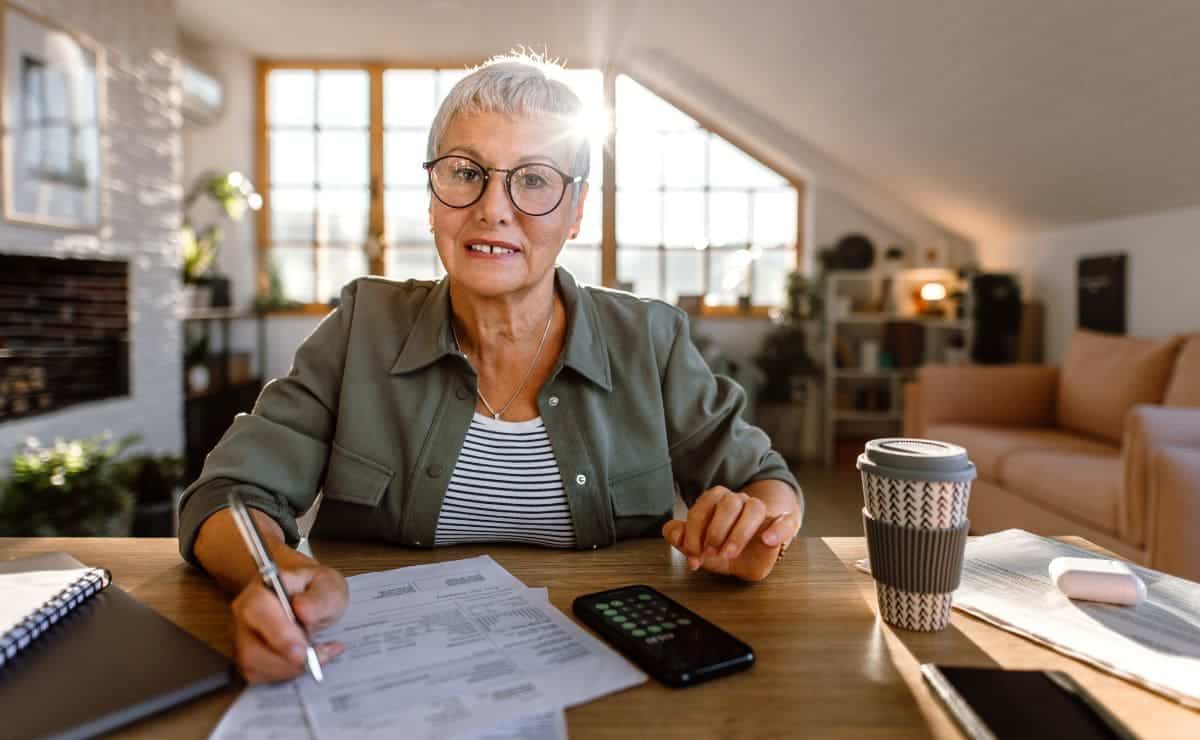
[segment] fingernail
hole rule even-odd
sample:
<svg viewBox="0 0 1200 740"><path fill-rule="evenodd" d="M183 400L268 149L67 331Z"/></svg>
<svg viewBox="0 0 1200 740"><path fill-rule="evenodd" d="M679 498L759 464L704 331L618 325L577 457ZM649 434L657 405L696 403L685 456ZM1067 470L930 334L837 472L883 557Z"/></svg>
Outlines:
<svg viewBox="0 0 1200 740"><path fill-rule="evenodd" d="M736 553L736 547L733 545L728 545L723 552L723 556L726 558L733 558Z"/></svg>
<svg viewBox="0 0 1200 740"><path fill-rule="evenodd" d="M763 540L765 544L772 546L777 544L779 538L777 534L773 532L768 532L763 535Z"/></svg>
<svg viewBox="0 0 1200 740"><path fill-rule="evenodd" d="M700 560L694 557L688 557L688 565L690 570L694 571L698 569L700 565Z"/></svg>
<svg viewBox="0 0 1200 740"><path fill-rule="evenodd" d="M294 644L289 647L288 652L290 658L297 661L305 659L306 650L304 646L298 644Z"/></svg>
<svg viewBox="0 0 1200 740"><path fill-rule="evenodd" d="M716 549L712 547L707 547L704 552L705 557L715 557L717 553Z"/></svg>

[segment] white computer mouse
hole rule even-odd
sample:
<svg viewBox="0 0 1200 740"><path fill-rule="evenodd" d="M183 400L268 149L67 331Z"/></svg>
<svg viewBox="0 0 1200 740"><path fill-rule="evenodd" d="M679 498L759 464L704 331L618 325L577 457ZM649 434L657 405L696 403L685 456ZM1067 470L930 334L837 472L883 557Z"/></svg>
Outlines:
<svg viewBox="0 0 1200 740"><path fill-rule="evenodd" d="M1139 576L1124 562L1099 558L1059 557L1053 559L1049 565L1050 578L1061 592L1069 598L1130 606L1140 604L1146 597L1146 586Z"/></svg>

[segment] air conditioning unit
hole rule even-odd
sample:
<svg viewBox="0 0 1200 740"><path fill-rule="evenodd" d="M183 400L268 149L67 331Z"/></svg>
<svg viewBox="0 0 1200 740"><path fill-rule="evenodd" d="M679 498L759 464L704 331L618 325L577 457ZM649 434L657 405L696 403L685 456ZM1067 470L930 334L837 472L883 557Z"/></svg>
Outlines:
<svg viewBox="0 0 1200 740"><path fill-rule="evenodd" d="M217 120L223 110L224 100L223 86L219 80L184 59L182 64L181 81L182 98L181 103L182 114L185 120L196 125L207 125Z"/></svg>

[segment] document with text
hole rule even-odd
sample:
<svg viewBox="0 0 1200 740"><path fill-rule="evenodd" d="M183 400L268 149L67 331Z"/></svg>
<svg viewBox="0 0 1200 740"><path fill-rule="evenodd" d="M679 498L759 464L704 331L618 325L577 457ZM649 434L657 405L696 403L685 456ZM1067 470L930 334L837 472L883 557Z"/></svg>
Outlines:
<svg viewBox="0 0 1200 740"><path fill-rule="evenodd" d="M310 735L320 739L394 737L399 727L407 738L468 738L550 740L566 734L561 709L645 682L647 676L602 642L577 626L549 603L544 591L530 590L488 556L349 577L350 604L342 619L315 639L342 641L347 650L325 667L325 682L319 683L304 675L292 683L246 690L213 734L221 740L284 737L305 725ZM291 689L293 697L289 711L284 691Z"/></svg>

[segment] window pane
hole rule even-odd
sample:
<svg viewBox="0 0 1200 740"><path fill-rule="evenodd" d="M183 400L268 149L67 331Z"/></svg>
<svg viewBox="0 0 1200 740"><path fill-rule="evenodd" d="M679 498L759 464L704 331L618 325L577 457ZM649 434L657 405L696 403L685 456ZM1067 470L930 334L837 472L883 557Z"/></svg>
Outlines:
<svg viewBox="0 0 1200 740"><path fill-rule="evenodd" d="M569 244L582 243L599 244L602 239L603 194L601 188L597 186L591 186L584 207L584 214L581 224L580 233L577 239L567 243Z"/></svg>
<svg viewBox="0 0 1200 740"><path fill-rule="evenodd" d="M318 123L323 126L350 126L366 128L369 124L369 79L367 71L353 70L321 70L318 79Z"/></svg>
<svg viewBox="0 0 1200 740"><path fill-rule="evenodd" d="M783 305L785 296L787 276L794 268L794 249L790 247L763 250L754 264L754 275L753 304L758 305L774 306Z"/></svg>
<svg viewBox="0 0 1200 740"><path fill-rule="evenodd" d="M698 295L703 293L703 261L706 251L690 249L666 250L666 281L665 294L661 297L669 303L675 304L680 294Z"/></svg>
<svg viewBox="0 0 1200 740"><path fill-rule="evenodd" d="M558 262L572 273L579 282L598 286L601 282L601 260L600 251L597 247L580 245L568 242L559 255Z"/></svg>
<svg viewBox="0 0 1200 740"><path fill-rule="evenodd" d="M455 70L438 70L437 75L437 95L435 109L438 107L448 94L455 84L469 74L471 70L463 69L457 69ZM432 123L432 117L427 123L427 125Z"/></svg>
<svg viewBox="0 0 1200 740"><path fill-rule="evenodd" d="M705 175L706 135L699 131L672 134L664 137L663 155L664 159L664 183L669 187L701 188L705 183Z"/></svg>
<svg viewBox="0 0 1200 740"><path fill-rule="evenodd" d="M623 189L651 189L659 187L662 183L662 147L661 138L658 134L639 131L619 131L616 138L617 169L617 187Z"/></svg>
<svg viewBox="0 0 1200 740"><path fill-rule="evenodd" d="M753 211L753 243L764 247L785 246L794 245L797 237L797 221L798 197L795 189L789 188L785 190L756 192L752 197Z"/></svg>
<svg viewBox="0 0 1200 740"><path fill-rule="evenodd" d="M720 137L712 135L710 142L710 181L713 186L728 187L776 187L788 184L784 179Z"/></svg>
<svg viewBox="0 0 1200 740"><path fill-rule="evenodd" d="M283 131L275 130L269 134L270 150L270 180L275 185L303 185L311 188L315 181L315 137L312 132L298 131Z"/></svg>
<svg viewBox="0 0 1200 740"><path fill-rule="evenodd" d="M704 213L704 192L682 192L676 191L664 193L664 205L663 222L664 242L667 246L690 247L703 247L706 243L704 231L705 218Z"/></svg>
<svg viewBox="0 0 1200 740"><path fill-rule="evenodd" d="M314 124L315 102L315 74L308 70L272 70L268 77L268 113L270 126L301 126L310 127Z"/></svg>
<svg viewBox="0 0 1200 740"><path fill-rule="evenodd" d="M430 196L425 188L415 188L393 189L386 191L384 200L385 210L385 228L386 238L389 244L408 242L432 242L432 237L429 231L428 209Z"/></svg>
<svg viewBox="0 0 1200 740"><path fill-rule="evenodd" d="M306 302L311 302L315 300L314 288L313 251L311 247L276 246L271 249L271 258L280 280L284 297L291 300Z"/></svg>
<svg viewBox="0 0 1200 740"><path fill-rule="evenodd" d="M658 249L642 249L627 247L617 249L618 266L618 280L623 283L632 283L631 293L649 297L659 297L660 253Z"/></svg>
<svg viewBox="0 0 1200 740"><path fill-rule="evenodd" d="M314 218L315 195L311 189L272 188L270 200L270 216L271 236L272 242L311 242L314 237Z"/></svg>
<svg viewBox="0 0 1200 740"><path fill-rule="evenodd" d="M321 185L342 185L367 186L369 175L369 138L367 132L321 132L318 139L318 175Z"/></svg>
<svg viewBox="0 0 1200 740"><path fill-rule="evenodd" d="M318 300L325 302L338 296L342 287L355 278L368 274L367 258L363 249L354 247L326 247L318 250Z"/></svg>
<svg viewBox="0 0 1200 740"><path fill-rule="evenodd" d="M435 94L435 72L431 70L386 70L383 77L384 97L384 123L386 127L406 126L429 127L434 116Z"/></svg>
<svg viewBox="0 0 1200 740"><path fill-rule="evenodd" d="M725 192L717 191L709 194L710 203L709 218L709 236L713 245L746 244L750 241L749 206L748 192Z"/></svg>
<svg viewBox="0 0 1200 740"><path fill-rule="evenodd" d="M360 246L365 240L367 235L369 211L369 200L367 191L349 190L322 190L317 194L318 202L317 238L320 243L345 242Z"/></svg>
<svg viewBox="0 0 1200 740"><path fill-rule="evenodd" d="M427 185L426 171L421 166L425 160L427 132L385 132L384 149L384 176L386 185Z"/></svg>
<svg viewBox="0 0 1200 740"><path fill-rule="evenodd" d="M435 248L431 246L414 248L398 247L389 248L385 254L385 267L387 276L394 279L401 280L413 279L430 280L437 279L441 272L437 269L438 259Z"/></svg>
<svg viewBox="0 0 1200 740"><path fill-rule="evenodd" d="M616 238L620 245L642 245L657 246L661 241L661 193L651 192L619 191L617 195L616 212Z"/></svg>
<svg viewBox="0 0 1200 740"><path fill-rule="evenodd" d="M749 284L752 255L748 249L722 249L712 251L712 271L708 302L714 305L736 305L739 295L749 294Z"/></svg>
<svg viewBox="0 0 1200 740"><path fill-rule="evenodd" d="M697 127L695 121L632 79L624 75L619 75L616 80L616 126L619 131L623 129L661 130L685 130Z"/></svg>

